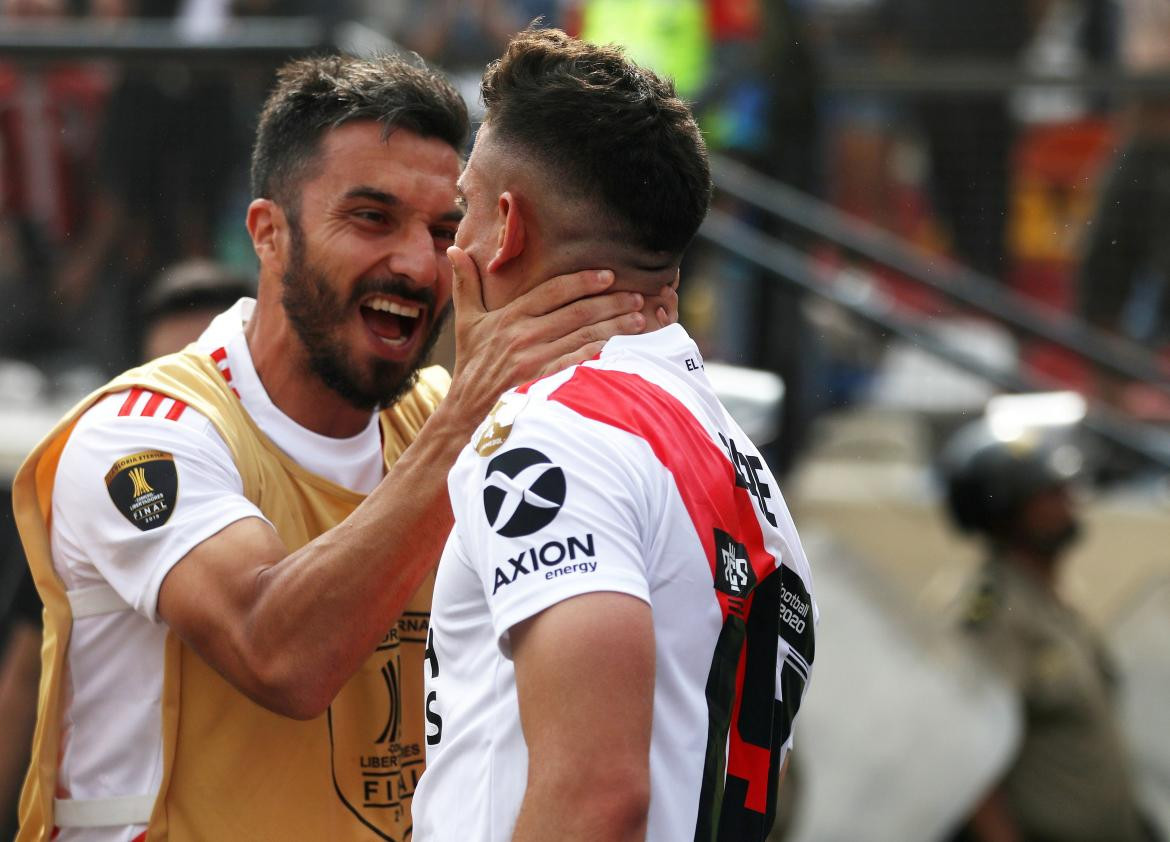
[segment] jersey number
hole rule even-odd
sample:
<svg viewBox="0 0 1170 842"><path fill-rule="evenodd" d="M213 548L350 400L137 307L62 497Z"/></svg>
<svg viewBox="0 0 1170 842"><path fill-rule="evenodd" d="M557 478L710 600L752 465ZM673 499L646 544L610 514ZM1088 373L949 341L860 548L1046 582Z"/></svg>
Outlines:
<svg viewBox="0 0 1170 842"><path fill-rule="evenodd" d="M706 687L708 710L708 739L694 842L763 842L775 819L776 793L782 750L790 735L815 651L810 597L799 576L784 565L757 583L745 600L731 600L716 646ZM784 657L777 688L778 656Z"/></svg>

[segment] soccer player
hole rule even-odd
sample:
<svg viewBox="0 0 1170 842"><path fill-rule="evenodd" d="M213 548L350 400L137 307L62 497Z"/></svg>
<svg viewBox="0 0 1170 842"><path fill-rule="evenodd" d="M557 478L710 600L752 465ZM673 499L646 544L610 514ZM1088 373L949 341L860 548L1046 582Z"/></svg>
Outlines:
<svg viewBox="0 0 1170 842"><path fill-rule="evenodd" d="M615 330L640 330L645 298L625 292L568 303L607 286L603 272L553 280L501 310L485 311L475 279L454 285L447 255L461 214L454 196L468 124L464 105L449 83L423 67L402 61L326 57L286 65L261 114L252 160L254 198L245 218L259 262L258 293L219 316L193 346L116 378L72 411L32 454L15 481L14 497L22 537L45 608L44 670L32 765L22 798L20 840L238 839L401 840L410 835L409 802L423 761L422 662L433 572L451 521L444 479L458 452L501 392L558 360L586 358ZM418 369L454 297L459 364L450 380L439 368Z"/></svg>
<svg viewBox="0 0 1170 842"><path fill-rule="evenodd" d="M816 614L808 565L780 491L758 452L721 406L705 376L702 355L678 325L610 340L595 359L506 393L460 455L448 481L456 522L438 568L425 668L428 766L414 799L415 842L499 840L763 840L773 819L774 795L813 658ZM706 213L711 187L705 148L692 115L667 82L626 60L617 48L590 46L554 30L529 30L517 36L482 80L486 117L459 186L465 211L452 255L459 273L479 274L489 312L533 292L531 279L596 264L614 267L619 288L649 292L676 278L681 256Z"/></svg>

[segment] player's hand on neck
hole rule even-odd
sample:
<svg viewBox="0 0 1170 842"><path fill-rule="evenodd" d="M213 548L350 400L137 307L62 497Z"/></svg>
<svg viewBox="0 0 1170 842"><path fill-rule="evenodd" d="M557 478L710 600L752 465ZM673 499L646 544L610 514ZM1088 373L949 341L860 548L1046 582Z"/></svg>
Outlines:
<svg viewBox="0 0 1170 842"><path fill-rule="evenodd" d="M482 279L473 261L460 249L454 246L448 251L454 270L453 299L455 310L456 364L447 404L478 423L505 390L597 355L607 339L618 334L642 333L648 321L643 312L647 298L639 293L612 290L613 272L588 270L552 277L490 312L484 304Z"/></svg>

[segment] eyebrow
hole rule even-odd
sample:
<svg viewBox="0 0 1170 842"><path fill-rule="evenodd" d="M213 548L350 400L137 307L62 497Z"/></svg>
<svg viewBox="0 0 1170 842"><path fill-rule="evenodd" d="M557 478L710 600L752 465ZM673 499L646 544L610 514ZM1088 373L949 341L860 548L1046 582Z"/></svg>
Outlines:
<svg viewBox="0 0 1170 842"><path fill-rule="evenodd" d="M377 202L389 206L398 206L402 201L395 195L367 186L359 186L350 189L344 195L343 199L364 199ZM455 209L445 213L438 219L442 222L460 222L464 216L463 210Z"/></svg>
<svg viewBox="0 0 1170 842"><path fill-rule="evenodd" d="M367 186L360 186L349 189L344 195L343 199L350 199L361 198L381 203L390 206L398 205L400 201L397 197L392 194Z"/></svg>

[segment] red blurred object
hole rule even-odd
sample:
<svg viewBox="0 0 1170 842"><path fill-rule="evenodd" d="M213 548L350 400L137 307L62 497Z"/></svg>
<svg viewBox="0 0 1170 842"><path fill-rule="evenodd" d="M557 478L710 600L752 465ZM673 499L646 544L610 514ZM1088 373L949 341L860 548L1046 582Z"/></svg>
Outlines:
<svg viewBox="0 0 1170 842"><path fill-rule="evenodd" d="M18 216L36 223L48 237L59 242L77 231L85 208L84 181L93 159L104 104L110 87L105 74L92 66L75 65L30 69L0 63L0 213Z"/></svg>
<svg viewBox="0 0 1170 842"><path fill-rule="evenodd" d="M708 16L711 35L716 42L737 41L750 41L756 39L759 35L761 23L761 10L759 0L708 0Z"/></svg>

